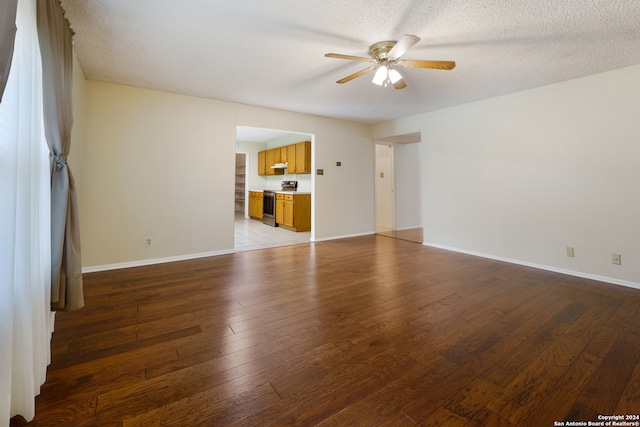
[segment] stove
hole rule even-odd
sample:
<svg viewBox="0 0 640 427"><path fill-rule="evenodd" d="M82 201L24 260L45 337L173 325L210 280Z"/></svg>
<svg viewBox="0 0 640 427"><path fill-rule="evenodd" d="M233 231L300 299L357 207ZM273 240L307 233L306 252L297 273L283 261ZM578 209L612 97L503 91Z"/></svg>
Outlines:
<svg viewBox="0 0 640 427"><path fill-rule="evenodd" d="M263 223L274 227L278 226L275 219L275 201L276 197L275 195L275 191L271 190L263 190Z"/></svg>
<svg viewBox="0 0 640 427"><path fill-rule="evenodd" d="M276 191L272 190L263 190L263 223L274 227L278 226L275 219L275 213L276 205L275 201L276 197ZM281 181L281 191L297 191L298 181Z"/></svg>
<svg viewBox="0 0 640 427"><path fill-rule="evenodd" d="M281 184L281 190L284 191L297 191L298 183L297 181L282 181Z"/></svg>

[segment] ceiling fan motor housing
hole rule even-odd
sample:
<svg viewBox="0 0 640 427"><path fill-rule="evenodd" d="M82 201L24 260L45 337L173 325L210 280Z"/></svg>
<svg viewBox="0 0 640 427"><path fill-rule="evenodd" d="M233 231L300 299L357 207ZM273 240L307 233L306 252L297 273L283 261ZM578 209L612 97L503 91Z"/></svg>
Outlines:
<svg viewBox="0 0 640 427"><path fill-rule="evenodd" d="M372 57L378 62L388 59L387 55L389 51L393 48L396 43L395 41L383 41L373 44L370 48L370 52Z"/></svg>

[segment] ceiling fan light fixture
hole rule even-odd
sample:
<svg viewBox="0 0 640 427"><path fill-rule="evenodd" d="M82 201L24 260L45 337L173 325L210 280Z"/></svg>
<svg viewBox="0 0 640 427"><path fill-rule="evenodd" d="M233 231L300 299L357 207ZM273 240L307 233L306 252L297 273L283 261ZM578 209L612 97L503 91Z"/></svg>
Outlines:
<svg viewBox="0 0 640 427"><path fill-rule="evenodd" d="M376 70L375 74L373 78L372 83L377 84L375 85L383 86L388 77L389 71L389 70L386 65L380 65Z"/></svg>
<svg viewBox="0 0 640 427"><path fill-rule="evenodd" d="M396 69L390 68L388 73L388 77L392 84L394 84L401 80L402 78L402 76Z"/></svg>
<svg viewBox="0 0 640 427"><path fill-rule="evenodd" d="M344 59L348 60L372 63L370 66L348 76L336 81L339 84L343 84L372 71L375 71L372 83L383 87L387 87L392 84L395 89L402 89L407 87L401 74L396 68L401 67L448 70L452 70L456 65L454 61L418 60L406 60L400 58L421 39L417 36L406 34L398 41L383 41L373 44L370 48L370 58L366 57L349 55L334 53L326 53L325 57Z"/></svg>

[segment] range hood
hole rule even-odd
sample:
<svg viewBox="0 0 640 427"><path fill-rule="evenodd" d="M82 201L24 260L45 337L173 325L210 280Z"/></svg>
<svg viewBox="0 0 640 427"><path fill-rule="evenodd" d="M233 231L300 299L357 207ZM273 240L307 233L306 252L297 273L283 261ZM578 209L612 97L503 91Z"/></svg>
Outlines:
<svg viewBox="0 0 640 427"><path fill-rule="evenodd" d="M271 168L276 169L282 169L287 168L288 164L287 162L282 162L284 163L276 163L275 165L271 166Z"/></svg>

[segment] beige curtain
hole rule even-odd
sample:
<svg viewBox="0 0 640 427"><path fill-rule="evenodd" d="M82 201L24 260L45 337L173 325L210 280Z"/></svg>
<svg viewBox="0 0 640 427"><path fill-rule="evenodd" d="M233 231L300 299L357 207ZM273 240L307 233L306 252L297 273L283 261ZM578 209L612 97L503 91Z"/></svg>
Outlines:
<svg viewBox="0 0 640 427"><path fill-rule="evenodd" d="M15 22L17 7L17 0L2 0L0 3L0 103L2 98L10 70L13 53L16 28Z"/></svg>
<svg viewBox="0 0 640 427"><path fill-rule="evenodd" d="M37 0L37 20L43 70L43 91L45 134L51 157L51 234L52 242L51 301L52 311L67 311L84 307L83 285L81 273L80 240L75 187L73 176L67 163L70 147L71 132L73 120L72 115L72 33L59 0Z"/></svg>

